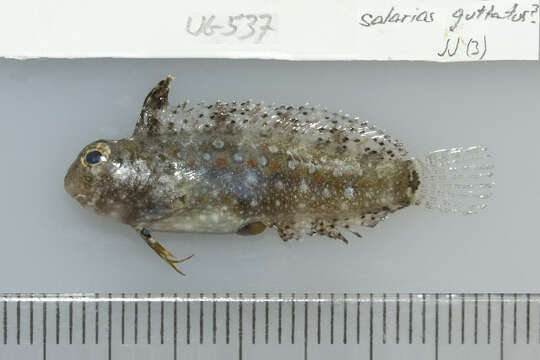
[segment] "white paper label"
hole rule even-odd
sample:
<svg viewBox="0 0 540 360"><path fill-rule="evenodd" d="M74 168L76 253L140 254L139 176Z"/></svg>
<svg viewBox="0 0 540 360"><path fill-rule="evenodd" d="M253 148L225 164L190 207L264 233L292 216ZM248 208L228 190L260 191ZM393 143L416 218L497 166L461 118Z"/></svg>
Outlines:
<svg viewBox="0 0 540 360"><path fill-rule="evenodd" d="M505 0L401 0L392 2L388 0L343 0L325 1L303 0L199 0L195 1L163 0L92 0L4 0L0 14L0 56L21 58L28 57L162 57L183 58L187 57L266 58L301 60L415 60L438 61L523 60L538 60L540 12L538 0L511 1Z"/></svg>

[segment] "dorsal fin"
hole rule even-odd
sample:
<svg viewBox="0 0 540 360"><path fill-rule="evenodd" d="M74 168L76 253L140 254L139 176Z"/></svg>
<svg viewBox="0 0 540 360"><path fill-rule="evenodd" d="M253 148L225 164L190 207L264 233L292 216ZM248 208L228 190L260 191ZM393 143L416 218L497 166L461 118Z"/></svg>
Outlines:
<svg viewBox="0 0 540 360"><path fill-rule="evenodd" d="M375 126L340 112L331 112L325 109L307 104L302 106L270 105L248 101L225 103L219 101L211 106L202 103L187 107L188 102L175 106L168 106L169 83L174 79L169 76L157 84L146 97L134 134L136 136L140 134L147 136L174 135L183 132L191 133L195 131L235 133L240 132L250 133L246 137L262 142L266 139L280 137L302 144L302 148L309 153L314 149L318 152L323 150L330 155L335 155L339 160L349 156L376 156L392 159L400 159L405 157L407 153L403 145Z"/></svg>
<svg viewBox="0 0 540 360"><path fill-rule="evenodd" d="M334 156L338 159L345 159L348 155L355 156L376 156L392 159L399 159L407 156L403 145L375 126L340 112L331 112L323 108L306 105L300 106L284 105L278 106L248 101L240 102L233 101L229 103L219 102L213 105L197 104L188 108L185 103L173 108L167 120L175 130L191 133L195 131L235 133L250 133L244 137L263 143L272 138L283 138L282 143L300 143L301 151L311 153L313 149L317 152L324 152L330 157ZM302 152L296 152L295 156L301 156ZM282 149L286 151L291 149Z"/></svg>
<svg viewBox="0 0 540 360"><path fill-rule="evenodd" d="M154 88L149 92L144 101L140 115L135 128L134 135L144 132L148 135L157 134L159 133L159 129L162 125L160 121L160 116L159 112L166 109L168 105L169 86L174 77L169 75L164 79L158 82Z"/></svg>

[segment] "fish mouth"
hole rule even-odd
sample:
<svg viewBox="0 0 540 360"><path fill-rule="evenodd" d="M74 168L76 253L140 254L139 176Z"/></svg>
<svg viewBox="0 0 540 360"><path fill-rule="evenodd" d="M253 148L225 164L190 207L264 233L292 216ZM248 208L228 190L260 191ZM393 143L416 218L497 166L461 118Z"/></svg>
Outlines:
<svg viewBox="0 0 540 360"><path fill-rule="evenodd" d="M87 196L88 195L81 194L77 194L73 196L77 201L82 201L86 200Z"/></svg>
<svg viewBox="0 0 540 360"><path fill-rule="evenodd" d="M67 193L77 201L83 205L87 201L87 195L83 193L80 185L77 181L76 166L72 165L68 170L64 178L64 188Z"/></svg>
<svg viewBox="0 0 540 360"><path fill-rule="evenodd" d="M89 202L89 198L87 195L80 193L79 193L72 195L72 196L81 206L86 207Z"/></svg>
<svg viewBox="0 0 540 360"><path fill-rule="evenodd" d="M72 173L72 169L70 168L64 178L64 188L67 193L73 197L79 195L73 183L72 178L73 178Z"/></svg>

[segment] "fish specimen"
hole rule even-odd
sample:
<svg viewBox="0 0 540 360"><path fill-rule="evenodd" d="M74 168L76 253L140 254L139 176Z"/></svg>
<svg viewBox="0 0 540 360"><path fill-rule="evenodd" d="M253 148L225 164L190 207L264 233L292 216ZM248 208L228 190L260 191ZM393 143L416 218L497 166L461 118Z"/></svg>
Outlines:
<svg viewBox="0 0 540 360"><path fill-rule="evenodd" d="M157 254L177 271L183 274L177 265L191 258L177 259L152 237L152 231L257 234L274 227L282 240L317 234L347 242L346 232L359 236L357 226L373 227L391 213L411 205L419 205L445 212L471 214L484 208L492 187L492 168L486 148L479 146L434 151L422 159L409 158L403 145L376 127L346 114L312 106L267 105L250 101L191 105L186 102L176 106L168 105L170 76L157 84L146 97L133 134L128 138L117 140L98 140L84 147L65 175L65 190L84 207L132 226Z"/></svg>

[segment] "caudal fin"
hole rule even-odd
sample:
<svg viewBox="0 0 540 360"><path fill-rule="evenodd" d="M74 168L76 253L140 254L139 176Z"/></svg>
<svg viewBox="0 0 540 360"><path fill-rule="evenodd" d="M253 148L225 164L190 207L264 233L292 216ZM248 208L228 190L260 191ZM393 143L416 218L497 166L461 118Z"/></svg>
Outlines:
<svg viewBox="0 0 540 360"><path fill-rule="evenodd" d="M467 148L457 148L440 150L432 152L423 160L414 160L419 179L419 185L414 195L414 204L439 210L443 212L452 213L473 214L486 207L488 199L491 195L491 190L494 184L491 180L493 166L490 162L490 157L485 147L475 146Z"/></svg>

